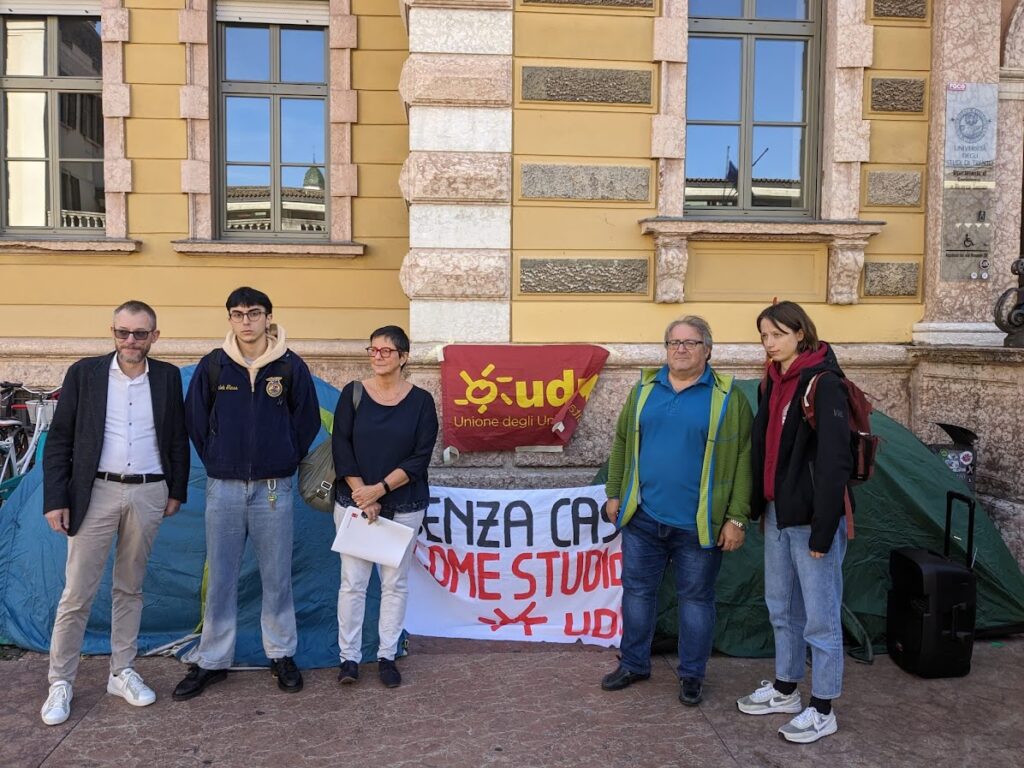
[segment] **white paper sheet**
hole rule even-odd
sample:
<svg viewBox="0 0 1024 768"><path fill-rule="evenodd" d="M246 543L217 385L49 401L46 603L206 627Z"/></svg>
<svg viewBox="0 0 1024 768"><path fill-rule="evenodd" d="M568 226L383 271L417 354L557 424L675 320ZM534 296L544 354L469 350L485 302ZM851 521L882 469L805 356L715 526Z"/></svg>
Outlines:
<svg viewBox="0 0 1024 768"><path fill-rule="evenodd" d="M345 507L341 513L337 534L331 548L342 555L350 555L391 567L398 567L415 532L412 528L385 518L379 518L372 525L362 515L361 510L355 507Z"/></svg>

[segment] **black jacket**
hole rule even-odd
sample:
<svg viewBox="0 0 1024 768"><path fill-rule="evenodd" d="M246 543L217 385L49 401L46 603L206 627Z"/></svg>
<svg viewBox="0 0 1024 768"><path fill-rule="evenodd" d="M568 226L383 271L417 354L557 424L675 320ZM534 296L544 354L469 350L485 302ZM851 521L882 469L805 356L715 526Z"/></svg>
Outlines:
<svg viewBox="0 0 1024 768"><path fill-rule="evenodd" d="M70 509L68 535L75 535L83 521L90 502L92 486L99 464L104 438L109 372L114 352L103 356L82 359L72 365L66 375L44 448L43 459L44 485L44 512L64 508ZM158 448L170 498L186 502L190 457L184 415L182 387L179 369L172 364L149 358L149 382Z"/></svg>
<svg viewBox="0 0 1024 768"><path fill-rule="evenodd" d="M828 552L840 521L845 514L844 495L853 467L848 416L848 403L843 374L830 347L822 364L801 371L795 397L790 404L781 435L775 483L775 506L778 528L802 525L811 525L809 545L813 551ZM752 484L751 517L756 520L763 513L766 503L764 492L764 472L768 406L773 385L770 377L765 377L752 430ZM816 430L806 421L800 401L812 376L822 372L829 372L818 380L815 402Z"/></svg>

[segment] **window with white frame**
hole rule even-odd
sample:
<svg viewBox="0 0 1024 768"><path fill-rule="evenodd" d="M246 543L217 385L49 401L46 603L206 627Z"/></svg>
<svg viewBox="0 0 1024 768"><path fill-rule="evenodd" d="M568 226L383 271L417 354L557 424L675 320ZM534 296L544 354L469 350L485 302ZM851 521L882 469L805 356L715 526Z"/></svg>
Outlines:
<svg viewBox="0 0 1024 768"><path fill-rule="evenodd" d="M4 133L0 142L0 200L0 230L22 234L80 234L89 230L103 231L105 224L104 172L103 167L102 61L99 17L25 16L3 16L0 40L0 93L0 124Z"/></svg>
<svg viewBox="0 0 1024 768"><path fill-rule="evenodd" d="M690 0L686 106L685 204L688 215L814 216L817 197L817 92L820 51L820 0Z"/></svg>
<svg viewBox="0 0 1024 768"><path fill-rule="evenodd" d="M327 26L291 25L284 23L239 23L221 20L218 26L218 66L219 228L222 237L291 237L327 239L329 235L329 180L327 171L328 81Z"/></svg>

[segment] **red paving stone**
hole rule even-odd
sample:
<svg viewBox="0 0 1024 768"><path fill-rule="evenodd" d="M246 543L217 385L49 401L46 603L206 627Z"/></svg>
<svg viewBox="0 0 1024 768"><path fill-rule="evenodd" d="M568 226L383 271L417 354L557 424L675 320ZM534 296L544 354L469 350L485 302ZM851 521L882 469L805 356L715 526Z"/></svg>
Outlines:
<svg viewBox="0 0 1024 768"><path fill-rule="evenodd" d="M1019 704L1024 683L1024 637L998 643L978 642L972 674L965 679L925 681L909 676L881 655L872 666L848 661L845 693L836 705L840 732L814 745L798 746L779 741L776 730L786 717L748 717L736 712L734 700L771 675L771 661L715 656L710 663L705 702L696 710L679 705L673 656L656 656L651 679L614 694L599 690L600 677L616 665L615 652L590 647L413 638L410 656L399 662L405 681L400 689L386 690L377 681L375 665L364 665L358 685L340 687L332 669L306 671L304 691L293 696L279 692L268 671L235 672L194 700L174 703L169 694L186 669L172 658L141 659L137 668L160 697L154 706L136 709L105 693L107 658L87 658L82 665L69 722L47 728L37 714L46 692L46 657L35 653L0 663L9 691L0 707L0 768L131 768L388 766L392 768L505 766L549 768L574 767L786 766L963 768L973 766L1020 768L1024 763L1024 708Z"/></svg>

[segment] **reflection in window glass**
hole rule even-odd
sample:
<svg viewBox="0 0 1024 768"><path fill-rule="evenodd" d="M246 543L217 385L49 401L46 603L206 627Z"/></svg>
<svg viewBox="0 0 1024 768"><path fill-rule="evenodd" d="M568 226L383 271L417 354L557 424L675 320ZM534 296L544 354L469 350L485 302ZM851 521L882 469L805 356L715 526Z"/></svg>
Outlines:
<svg viewBox="0 0 1024 768"><path fill-rule="evenodd" d="M737 121L740 117L741 63L742 41L734 38L715 38L690 36L688 44L687 88L686 112L689 120Z"/></svg>
<svg viewBox="0 0 1024 768"><path fill-rule="evenodd" d="M14 76L43 76L45 72L45 19L17 19L7 18L5 25L5 61L4 74Z"/></svg>
<svg viewBox="0 0 1024 768"><path fill-rule="evenodd" d="M226 101L226 127L227 161L270 162L270 98L228 97Z"/></svg>
<svg viewBox="0 0 1024 768"><path fill-rule="evenodd" d="M808 20L808 5L807 0L757 0L755 14L757 18L765 19Z"/></svg>
<svg viewBox="0 0 1024 768"><path fill-rule="evenodd" d="M271 79L270 64L270 29L265 27L226 26L225 31L225 76L227 80L252 81L266 81Z"/></svg>
<svg viewBox="0 0 1024 768"><path fill-rule="evenodd" d="M758 39L755 44L754 120L764 122L799 122L803 120L804 110L804 82L806 42L797 40L772 40Z"/></svg>
<svg viewBox="0 0 1024 768"><path fill-rule="evenodd" d="M282 167L281 205L282 209L282 229L286 231L299 232L326 232L325 209L325 179L323 167L311 166L307 168L297 167Z"/></svg>
<svg viewBox="0 0 1024 768"><path fill-rule="evenodd" d="M14 158L46 158L46 94L37 92L9 92L5 94L6 106L6 138L7 156Z"/></svg>
<svg viewBox="0 0 1024 768"><path fill-rule="evenodd" d="M735 126L714 126L692 125L687 128L685 169L686 183L686 205L698 207L738 206L738 196L739 128Z"/></svg>
<svg viewBox="0 0 1024 768"><path fill-rule="evenodd" d="M59 47L58 71L60 76L100 78L102 73L101 29L99 20L91 19L62 17L58 21L60 42Z"/></svg>
<svg viewBox="0 0 1024 768"><path fill-rule="evenodd" d="M7 221L10 226L39 227L50 226L47 217L46 170L47 166L45 161L30 162L16 161L7 161Z"/></svg>
<svg viewBox="0 0 1024 768"><path fill-rule="evenodd" d="M803 129L786 127L755 127L753 133L752 164L752 206L765 207L799 208L804 206L802 177L803 139Z"/></svg>
<svg viewBox="0 0 1024 768"><path fill-rule="evenodd" d="M102 162L62 162L60 166L60 183L61 205L59 226L72 229L103 228L105 224L104 176Z"/></svg>
<svg viewBox="0 0 1024 768"><path fill-rule="evenodd" d="M266 166L227 166L226 202L226 226L229 231L268 231L272 229L271 212L271 183L270 168Z"/></svg>
<svg viewBox="0 0 1024 768"><path fill-rule="evenodd" d="M736 18L743 16L743 0L690 0L688 13L691 18L700 17Z"/></svg>
<svg viewBox="0 0 1024 768"><path fill-rule="evenodd" d="M60 125L59 150L61 158L103 159L103 123L101 98L100 94L76 93L59 93L59 119Z"/></svg>
<svg viewBox="0 0 1024 768"><path fill-rule="evenodd" d="M325 71L325 32L322 28L302 29L291 29L285 28L280 31L281 63L280 81L287 82L322 83L326 82Z"/></svg>
<svg viewBox="0 0 1024 768"><path fill-rule="evenodd" d="M325 102L320 99L282 99L280 103L281 115L281 145L280 149L282 162L289 163L312 163L323 162L324 158Z"/></svg>

